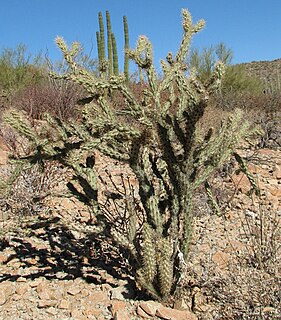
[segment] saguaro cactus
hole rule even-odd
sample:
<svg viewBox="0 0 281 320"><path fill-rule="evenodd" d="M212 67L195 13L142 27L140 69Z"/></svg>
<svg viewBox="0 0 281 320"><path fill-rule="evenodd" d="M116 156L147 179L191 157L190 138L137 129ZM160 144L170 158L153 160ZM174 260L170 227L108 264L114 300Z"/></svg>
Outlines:
<svg viewBox="0 0 281 320"><path fill-rule="evenodd" d="M106 11L107 30L107 42L108 60L108 72L109 76L112 76L113 74L113 57L112 40L112 36L111 23L109 11Z"/></svg>
<svg viewBox="0 0 281 320"><path fill-rule="evenodd" d="M118 76L119 74L119 68L118 55L116 39L115 38L114 33L111 33L112 46L113 58L113 71L115 76Z"/></svg>
<svg viewBox="0 0 281 320"><path fill-rule="evenodd" d="M127 17L125 16L123 16L124 35L125 42L124 51L124 73L127 83L129 80L129 57L128 53L129 47L129 33L128 28Z"/></svg>
<svg viewBox="0 0 281 320"><path fill-rule="evenodd" d="M198 129L198 124L208 103L209 96L218 86L224 70L223 64L219 63L209 81L203 84L196 78L196 74L191 71L187 73L185 61L192 36L204 27L202 19L194 25L189 10L182 10L184 35L178 51L175 55L169 52L166 61L162 61L163 77L159 80L153 64L152 45L145 36L139 37L136 48L128 51L128 55L146 75L147 83L140 102L127 85L125 76L121 75L96 79L86 70L78 69L65 42L59 37L56 41L72 71L62 76L53 73L53 77L66 79L82 85L94 98L93 102L85 106L80 123L67 124L47 116L51 134L57 133L54 139L47 139L37 135L15 114L10 113L5 119L35 144L34 153L21 161L33 162L54 159L73 169L76 183L80 183L80 189L70 184L70 188L77 197L92 207L95 213L103 214L96 197L97 187L93 171L95 150L129 165L137 178L143 216L142 221L137 220L136 207L130 206L127 229L115 230L110 221L111 235L118 245L130 252L131 265L135 268L137 282L153 296L160 299L166 299L174 292L183 272L192 233L192 201L195 191L213 173L215 169L226 161L240 139L250 134L248 121L242 120L242 112L237 112L226 121L217 132L210 130L205 134ZM119 92L118 98L124 97L123 109L116 110L113 100L101 88Z"/></svg>
<svg viewBox="0 0 281 320"><path fill-rule="evenodd" d="M119 74L119 67L117 45L115 36L112 31L110 15L109 11L106 11L107 38L107 58L106 60L105 47L105 36L103 20L102 14L100 11L98 16L99 18L99 30L96 34L97 39L98 53L100 69L101 73L104 74L106 70L108 76L117 75ZM129 44L129 38L128 25L126 16L123 17L124 31L124 38L125 42L124 49L124 72L127 82L129 79L129 58L128 54Z"/></svg>
<svg viewBox="0 0 281 320"><path fill-rule="evenodd" d="M102 70L102 67L106 60L105 45L104 25L103 20L102 14L100 11L98 15L99 21L99 30L97 42L99 47L98 51L99 53L99 57L100 67Z"/></svg>

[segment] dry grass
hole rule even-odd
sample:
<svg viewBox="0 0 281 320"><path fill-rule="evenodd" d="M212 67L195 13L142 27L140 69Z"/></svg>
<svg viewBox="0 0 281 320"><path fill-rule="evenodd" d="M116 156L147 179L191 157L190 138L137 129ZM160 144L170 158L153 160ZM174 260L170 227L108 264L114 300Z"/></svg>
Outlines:
<svg viewBox="0 0 281 320"><path fill-rule="evenodd" d="M30 215L34 215L48 210L48 207L44 204L44 200L52 195L56 187L61 183L63 170L56 163L46 162L43 167L38 164L29 169L22 171L18 178L6 191L1 194L0 201L0 209L16 217L20 217ZM11 165L5 169L1 168L1 179L6 180L11 176L14 167Z"/></svg>
<svg viewBox="0 0 281 320"><path fill-rule="evenodd" d="M239 231L239 241L244 244L242 251L236 251L229 264L229 272L220 275L215 278L220 280L209 284L209 289L212 293L212 299L218 307L217 319L281 319L281 216L279 211L269 212L260 202L257 215L247 215L240 217L242 227Z"/></svg>

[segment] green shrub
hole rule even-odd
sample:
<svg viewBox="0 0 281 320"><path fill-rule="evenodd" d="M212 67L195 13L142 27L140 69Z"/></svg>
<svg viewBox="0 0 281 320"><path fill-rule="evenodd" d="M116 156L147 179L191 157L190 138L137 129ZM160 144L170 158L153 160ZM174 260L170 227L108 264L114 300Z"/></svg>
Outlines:
<svg viewBox="0 0 281 320"><path fill-rule="evenodd" d="M9 92L17 90L35 83L39 83L42 79L42 78L47 76L46 70L41 67L40 54L31 61L31 56L28 52L26 46L22 45L18 45L15 49L6 48L2 52L0 56L0 88Z"/></svg>
<svg viewBox="0 0 281 320"><path fill-rule="evenodd" d="M201 52L198 48L191 49L188 57L187 62L191 69L194 68L199 79L203 82L209 79L213 72L215 68L216 64L218 60L225 64L227 66L231 64L233 56L232 50L226 47L225 43L220 43L219 45L202 48Z"/></svg>
<svg viewBox="0 0 281 320"><path fill-rule="evenodd" d="M232 92L242 94L246 94L259 95L263 93L264 85L262 81L254 76L250 76L246 71L244 65L231 65L226 68L226 73L223 81L222 82L222 92L225 94Z"/></svg>
<svg viewBox="0 0 281 320"><path fill-rule="evenodd" d="M223 95L231 93L247 94L258 95L262 93L264 88L264 83L259 79L253 76L251 76L247 73L244 65L232 65L233 53L231 49L227 48L223 42L217 45L204 48L200 51L198 48L192 49L187 60L188 65L196 70L196 74L202 82L208 81L208 79L214 71L216 64L217 59L222 62L226 65L226 69L225 74L222 80L221 87L221 92Z"/></svg>
<svg viewBox="0 0 281 320"><path fill-rule="evenodd" d="M127 51L129 56L145 74L147 82L136 98L127 83L124 75L114 76L108 78L104 76L96 77L88 71L78 67L73 58L74 47L68 48L62 38L55 39L71 69L64 75L51 74L54 78L65 79L81 85L93 99L83 108L81 121L74 123L66 123L47 114L45 128L39 135L32 127L25 117L16 112L11 111L6 116L6 121L31 141L33 148L29 156L22 159L17 159L20 168L48 160L55 160L73 170L73 181L67 184L72 193L89 206L104 224L105 229L121 250L124 249L129 253L128 258L135 273L135 279L139 286L155 298L165 300L177 291L184 275L192 233L193 196L199 186L203 184L214 171L227 160L242 138L251 134L248 122L244 121L242 113L238 110L229 117L216 132L212 128L205 134L199 130L199 123L208 104L209 96L219 87L224 68L223 64L218 63L208 81L201 83L193 71L187 74L185 61L192 36L203 28L204 20L193 25L191 16L187 9L182 11L184 35L178 51L175 55L169 53L166 61L162 61L163 76L160 81L153 65L152 46L145 36L139 37L136 49ZM129 196L125 196L127 217L124 230L120 225L116 226L104 212L98 201L97 179L94 168L96 150L130 167L138 181L138 187L141 206L137 205ZM124 102L116 109L114 99L117 95ZM108 95L108 89L115 94Z"/></svg>

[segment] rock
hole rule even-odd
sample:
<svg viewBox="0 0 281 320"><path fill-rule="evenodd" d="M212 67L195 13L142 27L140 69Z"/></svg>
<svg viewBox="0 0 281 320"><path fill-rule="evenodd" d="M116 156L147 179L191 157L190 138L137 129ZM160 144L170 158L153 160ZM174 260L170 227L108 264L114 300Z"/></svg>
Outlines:
<svg viewBox="0 0 281 320"><path fill-rule="evenodd" d="M19 279L18 277L16 281L19 282L26 282L27 281L25 277L19 277Z"/></svg>
<svg viewBox="0 0 281 320"><path fill-rule="evenodd" d="M26 262L30 265L34 265L38 264L38 260L35 258L29 258L31 259L26 259Z"/></svg>
<svg viewBox="0 0 281 320"><path fill-rule="evenodd" d="M176 300L174 304L173 308L179 310L190 310L189 307L185 301L186 300L182 298L177 300Z"/></svg>
<svg viewBox="0 0 281 320"><path fill-rule="evenodd" d="M40 282L39 279L36 287L37 294L38 293L40 293L44 291L47 285L47 283L46 279L43 280L42 278Z"/></svg>
<svg viewBox="0 0 281 320"><path fill-rule="evenodd" d="M95 305L100 303L109 302L108 296L108 292L102 291L93 291L87 298L87 300L88 304Z"/></svg>
<svg viewBox="0 0 281 320"><path fill-rule="evenodd" d="M6 281L1 283L0 284L0 305L6 304L5 303L9 298L9 297L15 293L15 287L14 283L13 283Z"/></svg>
<svg viewBox="0 0 281 320"><path fill-rule="evenodd" d="M0 265L3 264L8 261L8 256L3 254L1 254L0 257ZM2 221L1 218L1 212L0 215L0 221Z"/></svg>
<svg viewBox="0 0 281 320"><path fill-rule="evenodd" d="M69 294L74 296L80 293L81 291L81 289L77 286L72 286L67 289L67 293L69 293Z"/></svg>
<svg viewBox="0 0 281 320"><path fill-rule="evenodd" d="M0 165L6 165L8 161L8 152L0 149Z"/></svg>
<svg viewBox="0 0 281 320"><path fill-rule="evenodd" d="M9 152L8 151L10 150L6 143L5 143L4 139L0 137L0 150L5 151Z"/></svg>
<svg viewBox="0 0 281 320"><path fill-rule="evenodd" d="M0 214L0 222L4 222L8 220L9 216L8 212L4 211L1 211Z"/></svg>
<svg viewBox="0 0 281 320"><path fill-rule="evenodd" d="M29 284L25 283L23 283L18 286L17 287L15 291L16 293L17 294L22 296L23 295L27 292L29 288Z"/></svg>
<svg viewBox="0 0 281 320"><path fill-rule="evenodd" d="M0 306L6 303L6 302L8 298L8 296L4 293L6 292L0 291Z"/></svg>
<svg viewBox="0 0 281 320"><path fill-rule="evenodd" d="M161 305L157 310L155 315L162 319L169 320L197 320L197 319L196 315L187 310L178 310L165 307Z"/></svg>
<svg viewBox="0 0 281 320"><path fill-rule="evenodd" d="M49 291L47 290L42 290L44 291L40 291L38 294L39 299L44 300L48 300L52 297L50 297L51 295Z"/></svg>
<svg viewBox="0 0 281 320"><path fill-rule="evenodd" d="M12 295L11 298L14 302L15 301L22 300L23 299L22 295L19 294L15 292L16 293Z"/></svg>
<svg viewBox="0 0 281 320"><path fill-rule="evenodd" d="M68 274L64 272L59 271L59 272L56 273L57 280L58 279L63 279L68 276Z"/></svg>
<svg viewBox="0 0 281 320"><path fill-rule="evenodd" d="M264 308L263 308L262 312L265 313L269 313L277 311L274 309L276 308L270 307L266 307Z"/></svg>
<svg viewBox="0 0 281 320"><path fill-rule="evenodd" d="M58 308L61 309L71 309L71 305L70 301L66 300L67 299L62 299L58 305Z"/></svg>
<svg viewBox="0 0 281 320"><path fill-rule="evenodd" d="M32 287L33 288L38 286L43 280L43 278L37 278L31 282L30 283L30 287Z"/></svg>
<svg viewBox="0 0 281 320"><path fill-rule="evenodd" d="M90 292L89 288L87 288L87 285L84 289L83 287L80 294L82 298L85 298L89 296Z"/></svg>
<svg viewBox="0 0 281 320"><path fill-rule="evenodd" d="M118 312L117 310L113 316L113 319L116 320L131 320L131 318L125 310L118 310Z"/></svg>
<svg viewBox="0 0 281 320"><path fill-rule="evenodd" d="M104 291L108 292L109 291L113 288L112 287L111 285L107 283L103 283L101 286L101 290Z"/></svg>
<svg viewBox="0 0 281 320"><path fill-rule="evenodd" d="M275 178L279 180L281 180L281 169L277 169L279 170L274 171L273 176Z"/></svg>
<svg viewBox="0 0 281 320"><path fill-rule="evenodd" d="M157 310L161 305L160 303L153 301L144 301L139 304L139 307L149 315L153 317L154 316L155 316Z"/></svg>
<svg viewBox="0 0 281 320"><path fill-rule="evenodd" d="M57 304L57 301L53 300L39 300L38 304L38 308L46 308L54 306Z"/></svg>
<svg viewBox="0 0 281 320"><path fill-rule="evenodd" d="M80 310L75 309L71 310L71 316L76 320L81 320L79 319L83 320L88 318L87 317L83 315L82 311Z"/></svg>
<svg viewBox="0 0 281 320"><path fill-rule="evenodd" d="M276 197L272 197L269 202L269 203L273 210L278 210L279 207L280 209L280 205L281 205L278 198Z"/></svg>
<svg viewBox="0 0 281 320"><path fill-rule="evenodd" d="M245 251L245 247L246 248L244 243L238 240L230 240L228 246L227 251L230 253L234 252L237 253L243 252L244 249Z"/></svg>
<svg viewBox="0 0 281 320"><path fill-rule="evenodd" d="M212 257L212 261L221 269L225 269L227 266L230 259L230 254L227 253L222 251L217 251Z"/></svg>
<svg viewBox="0 0 281 320"><path fill-rule="evenodd" d="M110 309L113 315L114 314L119 310L125 309L126 305L126 302L118 300L113 300L111 303Z"/></svg>
<svg viewBox="0 0 281 320"><path fill-rule="evenodd" d="M136 310L137 315L141 316L143 318L151 319L151 316L146 313L139 305Z"/></svg>
<svg viewBox="0 0 281 320"><path fill-rule="evenodd" d="M79 220L82 224L84 222L88 222L95 223L96 222L96 218L92 215L90 214L89 210L79 210L79 216L80 214Z"/></svg>
<svg viewBox="0 0 281 320"><path fill-rule="evenodd" d="M60 297L61 299L62 292L59 288L55 290L51 288L49 282L46 281L42 281L36 288L36 289L39 299L44 300L58 300Z"/></svg>
<svg viewBox="0 0 281 320"><path fill-rule="evenodd" d="M60 206L67 210L71 210L75 209L75 206L73 201L69 198L62 198L60 202Z"/></svg>
<svg viewBox="0 0 281 320"><path fill-rule="evenodd" d="M192 290L192 295L193 305L194 303L193 311L197 312L196 311L200 312L204 311L205 312L208 308L208 306L206 304L206 300L199 287L195 286Z"/></svg>
<svg viewBox="0 0 281 320"><path fill-rule="evenodd" d="M270 184L266 187L267 189L271 194L272 195L275 197L279 198L280 200L281 196L281 185L276 185Z"/></svg>
<svg viewBox="0 0 281 320"><path fill-rule="evenodd" d="M91 219L88 217L80 217L79 220L81 223L86 223Z"/></svg>
<svg viewBox="0 0 281 320"><path fill-rule="evenodd" d="M238 174L233 174L232 177L232 179L235 185L238 189L240 191L245 194L249 191L250 191L251 187L251 183L249 181L247 177L244 173L240 173L237 175Z"/></svg>
<svg viewBox="0 0 281 320"><path fill-rule="evenodd" d="M128 285L124 285L111 289L110 294L112 295L110 296L112 300L115 299L120 300L133 299L135 296L135 292L129 288L128 289Z"/></svg>
<svg viewBox="0 0 281 320"><path fill-rule="evenodd" d="M57 310L53 307L49 307L51 308L48 308L46 312L51 315L54 316L57 314Z"/></svg>
<svg viewBox="0 0 281 320"><path fill-rule="evenodd" d="M94 308L90 307L92 308L88 308L83 312L87 317L91 317L100 318L101 313L101 309L95 308Z"/></svg>

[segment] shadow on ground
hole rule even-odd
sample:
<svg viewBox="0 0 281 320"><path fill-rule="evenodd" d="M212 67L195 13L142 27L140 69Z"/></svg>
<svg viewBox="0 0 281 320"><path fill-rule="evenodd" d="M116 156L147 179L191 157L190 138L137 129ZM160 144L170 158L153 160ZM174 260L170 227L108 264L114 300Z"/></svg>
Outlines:
<svg viewBox="0 0 281 320"><path fill-rule="evenodd" d="M48 279L55 279L68 280L80 277L89 283L99 284L108 283L107 277L113 277L116 282L109 282L112 287L118 286L118 280L126 280L131 292L136 290L135 283L132 279L132 273L128 263L120 255L120 251L103 235L91 233L83 238L76 239L73 232L57 218L42 219L42 221L27 225L28 236L15 236L7 240L0 239L0 248L3 250L8 247L16 253L10 255L5 263L9 271L8 264L15 258L19 260L23 269L20 274L14 275L15 272L0 274L0 282L7 281L15 281L22 276L28 279L35 279L42 276Z"/></svg>

